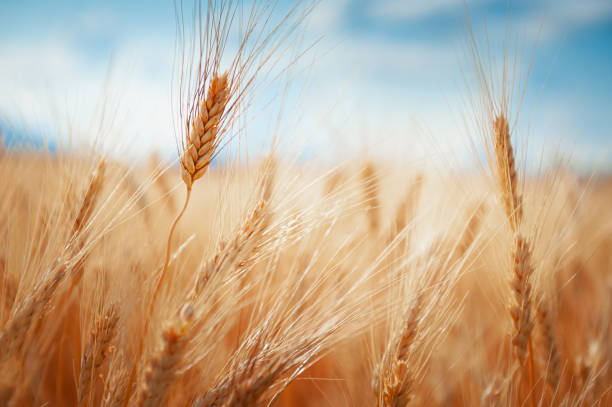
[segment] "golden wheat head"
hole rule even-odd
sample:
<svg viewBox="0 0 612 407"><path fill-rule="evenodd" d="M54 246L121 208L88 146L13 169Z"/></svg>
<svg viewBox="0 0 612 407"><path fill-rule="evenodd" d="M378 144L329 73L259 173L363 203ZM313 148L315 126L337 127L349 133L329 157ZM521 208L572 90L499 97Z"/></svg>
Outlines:
<svg viewBox="0 0 612 407"><path fill-rule="evenodd" d="M206 96L200 103L197 114L191 124L191 126L187 133L185 147L181 157L181 175L187 189L191 189L193 183L204 175L208 168L218 142L217 137L219 130L219 125L227 103L229 94L228 81L228 74L225 73L220 76L214 75L210 83Z"/></svg>

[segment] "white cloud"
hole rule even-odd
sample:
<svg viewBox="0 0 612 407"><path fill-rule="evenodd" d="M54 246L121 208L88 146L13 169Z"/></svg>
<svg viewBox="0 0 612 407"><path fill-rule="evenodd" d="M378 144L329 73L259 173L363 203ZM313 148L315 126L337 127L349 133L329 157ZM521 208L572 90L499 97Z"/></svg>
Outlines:
<svg viewBox="0 0 612 407"><path fill-rule="evenodd" d="M345 16L346 8L349 4L349 0L326 0L318 3L311 12L308 18L308 28L319 33L328 33L333 30L337 29Z"/></svg>
<svg viewBox="0 0 612 407"><path fill-rule="evenodd" d="M369 15L374 18L378 18L386 20L414 20L429 16L437 13L454 9L460 7L463 3L459 0L439 0L417 1L393 0L385 0L383 1L371 2L368 11Z"/></svg>
<svg viewBox="0 0 612 407"><path fill-rule="evenodd" d="M73 24L75 24L75 31L92 35L111 35L116 32L120 28L119 25L118 16L110 9L101 5L96 5L83 10L82 12L77 15Z"/></svg>
<svg viewBox="0 0 612 407"><path fill-rule="evenodd" d="M113 60L93 59L77 49L68 46L69 42L62 38L54 38L34 42L16 41L0 43L0 95L0 113L13 124L43 129L47 132L60 132L61 137L71 137L77 142L91 142L101 125L108 138L105 143L106 147L114 151L125 148L145 135L146 150L167 148L174 145L171 126L169 89L172 59L172 41L163 42L158 39L126 39L114 53ZM129 149L138 150L137 146L132 145ZM103 111L105 122L101 123Z"/></svg>
<svg viewBox="0 0 612 407"><path fill-rule="evenodd" d="M573 1L567 1L557 4L551 5L550 12L555 20L577 26L581 26L598 22L612 15L612 3L608 0L595 0Z"/></svg>
<svg viewBox="0 0 612 407"><path fill-rule="evenodd" d="M606 0L584 0L580 1L568 0L560 0L553 2L547 2L542 5L535 3L523 14L510 14L510 23L513 28L526 35L528 39L544 42L559 39L572 34L573 31L604 21L612 16L612 1ZM506 25L506 17L490 20L489 28L493 27L493 31L498 38L503 38Z"/></svg>

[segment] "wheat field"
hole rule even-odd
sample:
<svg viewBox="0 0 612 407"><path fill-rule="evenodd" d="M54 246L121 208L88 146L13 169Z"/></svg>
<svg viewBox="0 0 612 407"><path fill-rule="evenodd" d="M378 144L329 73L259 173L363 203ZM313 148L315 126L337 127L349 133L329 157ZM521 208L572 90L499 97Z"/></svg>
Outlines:
<svg viewBox="0 0 612 407"><path fill-rule="evenodd" d="M470 170L433 171L413 163L392 163L366 154L329 165L286 157L276 147L244 163L238 155L223 157L258 89L260 76L274 63L309 8L293 9L279 26L265 24L268 9L261 5L251 10L235 55L226 45L237 4L221 1L204 4L195 42L185 29L179 86L177 156L168 163L155 154L135 164L92 148L24 149L4 148L0 154L0 406L492 406L604 406L612 404L611 336L612 298L612 180L604 174L579 175L562 164L533 173L524 162L526 144L515 128L516 111L511 64L506 61L501 75L492 75L473 38L470 49L478 84L472 88L470 123L475 124L474 151L482 165Z"/></svg>

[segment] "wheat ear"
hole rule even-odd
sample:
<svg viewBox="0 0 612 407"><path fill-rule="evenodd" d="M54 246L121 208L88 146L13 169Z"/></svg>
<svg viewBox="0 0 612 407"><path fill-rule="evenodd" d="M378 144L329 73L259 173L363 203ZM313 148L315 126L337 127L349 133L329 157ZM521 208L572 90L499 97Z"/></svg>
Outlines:
<svg viewBox="0 0 612 407"><path fill-rule="evenodd" d="M261 240L267 225L268 213L264 199L259 202L235 234L233 239L228 243L219 248L215 254L205 264L197 279L192 295L194 300L201 294L209 280L225 270L230 270L237 266L241 265L246 266L251 258L256 255L257 248Z"/></svg>
<svg viewBox="0 0 612 407"><path fill-rule="evenodd" d="M494 136L494 150L496 161L496 171L497 181L501 190L502 200L505 212L513 231L516 232L521 221L522 217L522 198L518 193L516 164L513 149L511 142L509 125L504 115L498 115L493 124Z"/></svg>
<svg viewBox="0 0 612 407"><path fill-rule="evenodd" d="M532 297L530 280L533 270L530 263L531 255L528 242L519 235L515 239L513 256L514 262L513 266L514 278L512 286L515 296L516 304L509 309L514 322L515 330L512 340L514 346L520 363L524 363L528 345L533 327L531 312L531 299Z"/></svg>
<svg viewBox="0 0 612 407"><path fill-rule="evenodd" d="M44 308L50 301L58 286L64 278L66 271L66 267L62 264L55 270L49 272L50 276L45 278L38 284L34 288L21 304L17 311L9 320L0 335L0 361L5 361L11 357L20 350L24 343L28 330Z"/></svg>
<svg viewBox="0 0 612 407"><path fill-rule="evenodd" d="M382 407L397 407L407 405L412 399L411 389L413 382L410 364L409 366L410 353L417 335L422 303L422 297L418 296L406 316L395 349L389 347L379 369L379 373L382 377L378 380L379 404ZM385 366L387 360L389 360L390 366Z"/></svg>
<svg viewBox="0 0 612 407"><path fill-rule="evenodd" d="M187 189L191 189L193 182L202 177L207 170L213 154L217 145L217 135L219 131L219 124L226 107L229 95L228 80L227 72L219 76L215 75L211 81L206 97L200 104L197 115L191 124L191 128L187 134L186 139L185 147L181 157L181 175Z"/></svg>
<svg viewBox="0 0 612 407"><path fill-rule="evenodd" d="M556 391L560 381L560 358L553 329L552 319L547 305L543 301L538 304L538 321L542 332L543 344L545 348L547 357L546 364L546 379L552 390Z"/></svg>
<svg viewBox="0 0 612 407"><path fill-rule="evenodd" d="M363 186L364 202L366 209L369 222L369 227L371 232L377 232L379 227L380 221L379 206L380 208L379 195L379 180L374 165L369 161L362 169L361 174Z"/></svg>
<svg viewBox="0 0 612 407"><path fill-rule="evenodd" d="M59 285L64 279L67 273L74 269L79 269L84 257L81 257L77 264L68 265L69 261L84 245L84 239L82 235L85 226L89 221L98 196L101 189L105 165L105 160L100 160L92 175L89 185L78 211L69 237L62 254L42 279L20 305L11 317L0 334L0 361L7 360L20 350L24 343L27 334L33 322L37 319L44 308L51 300ZM71 290L82 277L82 270L73 279Z"/></svg>
<svg viewBox="0 0 612 407"><path fill-rule="evenodd" d="M100 159L96 168L92 174L90 183L80 206L71 231L71 236L74 238L80 234L89 220L103 184L104 175L106 167L106 162L104 159Z"/></svg>
<svg viewBox="0 0 612 407"><path fill-rule="evenodd" d="M2 304L0 304L4 309L0 314L4 318L4 311L10 310L15 300L17 292L17 286L15 282L7 272L6 261L0 257L0 294L3 298ZM0 319L0 323L3 322L1 317Z"/></svg>
<svg viewBox="0 0 612 407"><path fill-rule="evenodd" d="M513 261L513 279L511 285L515 295L515 304L510 307L510 312L514 325L514 332L512 338L512 343L520 365L524 364L527 353L529 358L529 378L530 388L533 389L533 353L531 332L533 328L532 315L532 294L531 279L533 272L533 268L531 264L531 248L528 241L521 235L519 230L521 225L523 212L522 207L522 199L518 191L518 178L514 154L511 142L509 123L503 114L499 114L493 121L493 142L495 157L495 163L498 186L500 190L505 213L514 236L512 255ZM536 405L534 392L530 390L532 407Z"/></svg>
<svg viewBox="0 0 612 407"><path fill-rule="evenodd" d="M188 330L191 325L193 317L193 309L190 305L186 305L183 309L177 321L173 321L162 331L161 340L161 347L151 359L144 373L144 377L141 386L138 401L138 406L152 407L157 406L162 404L166 397L167 390L175 380L177 375L177 367L183 355L188 338Z"/></svg>
<svg viewBox="0 0 612 407"><path fill-rule="evenodd" d="M235 368L218 384L206 392L204 396L197 399L197 406L202 407L249 407L253 406L264 405L262 399L267 391L278 381L280 377L288 371L292 365L288 360L289 356L280 354L282 355L264 355L256 356L252 359L246 361L239 366Z"/></svg>
<svg viewBox="0 0 612 407"><path fill-rule="evenodd" d="M111 304L103 316L97 318L94 324L94 328L91 333L88 345L81 362L81 368L79 377L78 392L78 401L79 405L83 405L90 395L93 380L96 376L105 360L110 350L110 345L116 334L116 330L119 317L116 306Z"/></svg>

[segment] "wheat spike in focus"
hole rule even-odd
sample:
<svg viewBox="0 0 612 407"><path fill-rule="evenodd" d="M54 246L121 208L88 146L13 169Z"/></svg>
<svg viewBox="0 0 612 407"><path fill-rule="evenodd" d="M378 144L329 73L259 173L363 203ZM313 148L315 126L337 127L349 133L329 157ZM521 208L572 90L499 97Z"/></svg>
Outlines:
<svg viewBox="0 0 612 407"><path fill-rule="evenodd" d="M187 187L190 190L194 182L205 174L215 149L215 144L219 130L219 124L228 101L228 87L227 72L220 76L215 75L211 81L209 87L206 97L201 101L197 115L191 123L191 128L187 130L186 143L181 158L181 176Z"/></svg>

